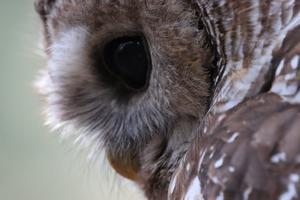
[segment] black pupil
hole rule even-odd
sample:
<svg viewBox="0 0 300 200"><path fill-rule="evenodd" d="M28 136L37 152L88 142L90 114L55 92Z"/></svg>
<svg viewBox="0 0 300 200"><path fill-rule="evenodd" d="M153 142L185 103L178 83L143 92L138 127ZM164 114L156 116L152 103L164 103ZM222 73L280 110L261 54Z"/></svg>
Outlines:
<svg viewBox="0 0 300 200"><path fill-rule="evenodd" d="M149 76L149 72L151 69L148 49L144 39L139 36L133 36L129 37L124 37L118 38L113 40L105 46L104 51L104 59L106 66L107 70L114 76L122 82L127 87L131 89L137 90L144 89L147 85Z"/></svg>

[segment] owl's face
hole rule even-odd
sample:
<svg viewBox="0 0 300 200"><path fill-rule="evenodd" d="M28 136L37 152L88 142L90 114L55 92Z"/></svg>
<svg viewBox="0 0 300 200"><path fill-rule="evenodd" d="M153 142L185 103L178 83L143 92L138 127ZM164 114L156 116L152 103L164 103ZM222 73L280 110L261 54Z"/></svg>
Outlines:
<svg viewBox="0 0 300 200"><path fill-rule="evenodd" d="M212 60L212 53L206 41L206 35L199 25L199 18L189 3L181 0L55 0L41 0L36 3L36 7L44 23L46 51L48 58L47 70L42 75L39 82L40 92L46 97L48 122L51 126L61 128L70 132L79 132L79 137L93 140L104 148L113 167L121 174L132 179L136 179L134 173L140 168L139 155L155 136L171 136L177 123L183 119L197 120L203 116L207 108L211 84L209 66Z"/></svg>

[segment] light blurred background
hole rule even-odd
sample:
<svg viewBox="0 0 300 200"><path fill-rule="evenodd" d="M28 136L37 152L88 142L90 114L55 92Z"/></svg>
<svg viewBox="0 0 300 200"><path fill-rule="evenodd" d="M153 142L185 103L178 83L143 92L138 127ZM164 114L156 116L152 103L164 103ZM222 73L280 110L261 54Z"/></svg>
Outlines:
<svg viewBox="0 0 300 200"><path fill-rule="evenodd" d="M0 200L111 200L142 199L132 187L124 187L116 177L111 173L109 169L101 164L88 165L86 152L77 152L71 141L60 141L56 134L52 133L44 126L41 114L41 106L38 98L32 86L38 70L45 65L44 60L36 54L37 44L40 36L39 31L40 31L39 20L33 9L33 0L0 0L0 103Z"/></svg>

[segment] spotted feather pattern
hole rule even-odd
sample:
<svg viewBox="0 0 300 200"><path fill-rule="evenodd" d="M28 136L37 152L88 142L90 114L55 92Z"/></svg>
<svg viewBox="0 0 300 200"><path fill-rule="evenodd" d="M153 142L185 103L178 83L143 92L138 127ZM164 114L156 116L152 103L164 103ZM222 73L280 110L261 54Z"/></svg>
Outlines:
<svg viewBox="0 0 300 200"><path fill-rule="evenodd" d="M209 29L211 33L219 42L219 49L226 57L225 65L219 65L219 81L216 87L213 102L210 110L199 130L198 138L191 146L174 175L169 188L169 199L175 200L180 199L190 200L195 199L207 199L228 200L240 199L249 200L269 199L290 200L300 198L300 95L300 79L300 0L246 1L217 0L213 1L198 0L197 3L204 16L204 20L210 23Z"/></svg>

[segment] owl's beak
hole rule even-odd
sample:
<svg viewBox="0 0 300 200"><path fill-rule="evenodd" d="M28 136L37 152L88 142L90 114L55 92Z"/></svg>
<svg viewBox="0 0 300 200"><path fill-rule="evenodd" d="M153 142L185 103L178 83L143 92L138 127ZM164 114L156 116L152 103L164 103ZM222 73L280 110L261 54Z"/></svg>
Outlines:
<svg viewBox="0 0 300 200"><path fill-rule="evenodd" d="M124 162L122 159L118 158L117 159L115 158L110 154L107 155L110 164L118 174L122 176L135 182L140 182L140 179L138 173L140 168L140 164L136 161L133 160Z"/></svg>

